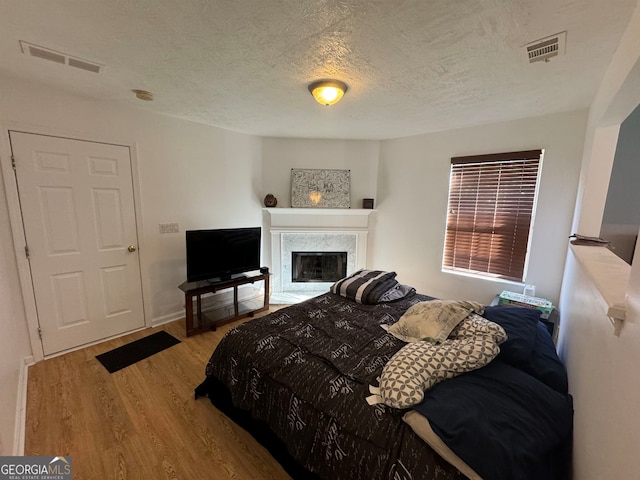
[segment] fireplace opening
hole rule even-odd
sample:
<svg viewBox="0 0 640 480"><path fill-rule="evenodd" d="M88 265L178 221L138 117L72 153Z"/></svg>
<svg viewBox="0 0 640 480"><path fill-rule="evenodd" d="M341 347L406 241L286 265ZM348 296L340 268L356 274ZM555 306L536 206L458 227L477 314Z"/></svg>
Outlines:
<svg viewBox="0 0 640 480"><path fill-rule="evenodd" d="M347 267L347 252L292 252L292 282L334 282L346 277Z"/></svg>

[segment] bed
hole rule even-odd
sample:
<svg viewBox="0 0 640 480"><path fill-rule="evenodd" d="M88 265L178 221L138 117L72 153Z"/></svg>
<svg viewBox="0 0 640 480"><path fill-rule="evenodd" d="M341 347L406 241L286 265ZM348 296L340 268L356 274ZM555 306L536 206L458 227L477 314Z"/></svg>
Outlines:
<svg viewBox="0 0 640 480"><path fill-rule="evenodd" d="M407 344L380 327L394 325L410 307L433 298L406 289L401 299L365 304L330 292L232 328L215 349L207 365L205 380L195 389L195 398L208 397L214 405L263 443L294 479L462 480L466 478L544 480L565 479L570 459L572 426L572 398L567 392L566 374L537 311L521 308L485 307L484 317L502 326L508 337L498 356L486 366L443 381L428 390L420 403L404 410L367 402L387 363Z"/></svg>

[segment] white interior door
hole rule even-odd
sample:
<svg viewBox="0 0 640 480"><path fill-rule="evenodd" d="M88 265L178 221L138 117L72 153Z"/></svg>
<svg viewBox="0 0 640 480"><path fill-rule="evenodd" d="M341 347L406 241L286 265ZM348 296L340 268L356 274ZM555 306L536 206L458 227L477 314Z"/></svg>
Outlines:
<svg viewBox="0 0 640 480"><path fill-rule="evenodd" d="M44 354L48 355L144 326L140 271L139 267L130 155L128 147L11 131L10 137L16 168L16 173L35 299Z"/></svg>

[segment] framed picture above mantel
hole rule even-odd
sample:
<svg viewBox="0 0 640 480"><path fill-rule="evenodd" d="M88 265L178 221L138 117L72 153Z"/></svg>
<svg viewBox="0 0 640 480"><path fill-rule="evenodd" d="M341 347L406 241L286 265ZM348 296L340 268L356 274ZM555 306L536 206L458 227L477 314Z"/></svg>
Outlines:
<svg viewBox="0 0 640 480"><path fill-rule="evenodd" d="M296 208L350 208L350 170L330 169L291 169L291 207Z"/></svg>

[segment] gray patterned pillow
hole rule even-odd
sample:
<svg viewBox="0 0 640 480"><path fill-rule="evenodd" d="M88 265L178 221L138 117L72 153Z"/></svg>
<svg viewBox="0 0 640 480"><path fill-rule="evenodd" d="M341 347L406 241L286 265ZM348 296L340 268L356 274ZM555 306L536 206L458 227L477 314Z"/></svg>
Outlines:
<svg viewBox="0 0 640 480"><path fill-rule="evenodd" d="M454 377L465 372L481 368L495 358L500 351L499 344L505 341L507 337L502 327L479 316L473 315L463 321L455 338L450 338L439 344L434 344L428 341L409 343L396 353L384 367L380 380L379 389L371 388L375 398L370 400L370 403L382 403L398 409L408 408L421 402L424 397L424 392L443 380Z"/></svg>
<svg viewBox="0 0 640 480"><path fill-rule="evenodd" d="M451 300L432 300L417 303L409 308L396 323L390 326L387 331L399 339L408 342L429 341L435 343L444 341L458 324L472 312L483 314L484 306L476 302Z"/></svg>
<svg viewBox="0 0 640 480"><path fill-rule="evenodd" d="M507 340L507 336L505 330L497 323L490 321L483 317L472 312L470 315L457 325L449 335L450 339L465 338L480 335L486 335L497 339L498 343L500 344Z"/></svg>

